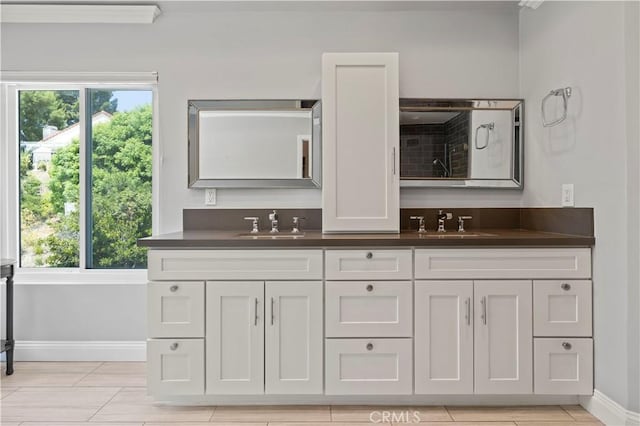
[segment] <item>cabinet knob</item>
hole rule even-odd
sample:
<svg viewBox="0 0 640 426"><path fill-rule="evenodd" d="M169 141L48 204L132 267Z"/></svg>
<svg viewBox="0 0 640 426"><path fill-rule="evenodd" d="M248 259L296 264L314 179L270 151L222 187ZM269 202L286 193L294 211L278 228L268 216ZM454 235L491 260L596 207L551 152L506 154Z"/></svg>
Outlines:
<svg viewBox="0 0 640 426"><path fill-rule="evenodd" d="M369 292L373 291L373 286L374 285L370 284L366 286L366 290Z"/></svg>
<svg viewBox="0 0 640 426"><path fill-rule="evenodd" d="M170 345L170 350L174 351L178 348L179 344L176 342L175 342Z"/></svg>
<svg viewBox="0 0 640 426"><path fill-rule="evenodd" d="M373 253L372 252L368 252L366 256L367 259L372 259L373 255Z"/></svg>
<svg viewBox="0 0 640 426"><path fill-rule="evenodd" d="M373 350L373 346L374 347L372 343L369 343L366 345L366 349L369 351Z"/></svg>
<svg viewBox="0 0 640 426"><path fill-rule="evenodd" d="M170 291L172 292L176 292L179 288L179 286L177 285L173 285L170 287Z"/></svg>
<svg viewBox="0 0 640 426"><path fill-rule="evenodd" d="M567 283L562 283L561 286L562 289L566 291L570 290L571 289L571 285Z"/></svg>
<svg viewBox="0 0 640 426"><path fill-rule="evenodd" d="M569 342L564 342L563 341L562 346L565 350L571 350L572 346Z"/></svg>

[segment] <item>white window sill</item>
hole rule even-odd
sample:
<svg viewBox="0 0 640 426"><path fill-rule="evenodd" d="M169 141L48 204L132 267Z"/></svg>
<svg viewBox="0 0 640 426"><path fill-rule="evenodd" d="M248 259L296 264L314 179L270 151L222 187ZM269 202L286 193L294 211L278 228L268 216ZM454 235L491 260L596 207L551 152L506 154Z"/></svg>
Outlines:
<svg viewBox="0 0 640 426"><path fill-rule="evenodd" d="M17 268L15 273L14 282L17 285L124 285L143 285L147 283L147 269L142 269L130 270L124 269L102 270L87 270L60 268Z"/></svg>

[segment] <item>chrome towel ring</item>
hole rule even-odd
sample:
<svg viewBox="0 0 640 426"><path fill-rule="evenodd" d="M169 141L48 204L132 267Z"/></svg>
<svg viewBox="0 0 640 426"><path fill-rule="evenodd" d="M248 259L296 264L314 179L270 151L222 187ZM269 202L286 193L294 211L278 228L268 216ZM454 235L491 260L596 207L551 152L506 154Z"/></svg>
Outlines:
<svg viewBox="0 0 640 426"><path fill-rule="evenodd" d="M482 124L476 127L475 132L475 147L477 150L481 150L486 148L488 146L490 137L490 132L494 130L495 124L494 122L492 122L488 123ZM480 129L486 129L486 136L484 145L480 146L478 142L478 133Z"/></svg>
<svg viewBox="0 0 640 426"><path fill-rule="evenodd" d="M568 104L568 99L571 97L572 91L571 87L564 87L566 88L561 88L550 91L543 99L541 105L541 109L542 119L544 127L551 127L561 123L567 118ZM556 97L557 96L561 96L563 101L563 111L560 117L550 121L547 119L547 115L545 109L546 102L552 97Z"/></svg>

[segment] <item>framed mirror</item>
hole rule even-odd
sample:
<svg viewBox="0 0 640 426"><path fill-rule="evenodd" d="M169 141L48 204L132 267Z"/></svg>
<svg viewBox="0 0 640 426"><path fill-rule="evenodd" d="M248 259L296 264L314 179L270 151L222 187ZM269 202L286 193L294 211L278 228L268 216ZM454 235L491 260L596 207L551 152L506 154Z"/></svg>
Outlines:
<svg viewBox="0 0 640 426"><path fill-rule="evenodd" d="M189 149L188 186L192 188L221 187L248 188L312 188L321 186L321 102L316 100L190 100L188 104L188 137Z"/></svg>
<svg viewBox="0 0 640 426"><path fill-rule="evenodd" d="M408 187L523 188L523 100L471 99L406 99L400 99L400 186Z"/></svg>

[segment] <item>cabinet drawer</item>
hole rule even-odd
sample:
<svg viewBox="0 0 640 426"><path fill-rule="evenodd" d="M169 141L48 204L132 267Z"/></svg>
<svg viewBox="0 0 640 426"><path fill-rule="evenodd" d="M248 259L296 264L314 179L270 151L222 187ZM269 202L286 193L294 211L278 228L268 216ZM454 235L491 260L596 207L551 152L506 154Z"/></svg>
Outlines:
<svg viewBox="0 0 640 426"><path fill-rule="evenodd" d="M534 336L573 336L588 337L592 335L592 298L591 281L553 280L555 281L534 281L533 289L534 317Z"/></svg>
<svg viewBox="0 0 640 426"><path fill-rule="evenodd" d="M169 395L204 395L204 339L152 339L147 341L147 371L148 377L147 381L150 394L158 396Z"/></svg>
<svg viewBox="0 0 640 426"><path fill-rule="evenodd" d="M372 279L377 280L412 279L412 254L411 250L326 250L326 271L325 275L327 280L363 280Z"/></svg>
<svg viewBox="0 0 640 426"><path fill-rule="evenodd" d="M542 279L587 279L591 278L591 252L589 248L499 249L463 249L419 249L415 251L415 279L516 279L520 278L531 279L537 278Z"/></svg>
<svg viewBox="0 0 640 426"><path fill-rule="evenodd" d="M298 250L150 250L148 256L148 275L151 280L233 280L254 279L258 280L277 279L287 280L308 279L322 279L322 250Z"/></svg>
<svg viewBox="0 0 640 426"><path fill-rule="evenodd" d="M412 339L326 339L325 348L325 392L329 395L377 395L412 394Z"/></svg>
<svg viewBox="0 0 640 426"><path fill-rule="evenodd" d="M204 337L204 282L150 282L147 287L148 309L148 334L152 337L170 337L177 338Z"/></svg>
<svg viewBox="0 0 640 426"><path fill-rule="evenodd" d="M336 281L325 283L325 319L326 329L325 333L327 337L412 337L412 287L410 281Z"/></svg>
<svg viewBox="0 0 640 426"><path fill-rule="evenodd" d="M538 394L559 394L582 395L591 395L593 391L593 340L589 338L571 338L567 339L557 338L550 339L536 338L534 342L534 361L535 365L534 392Z"/></svg>

